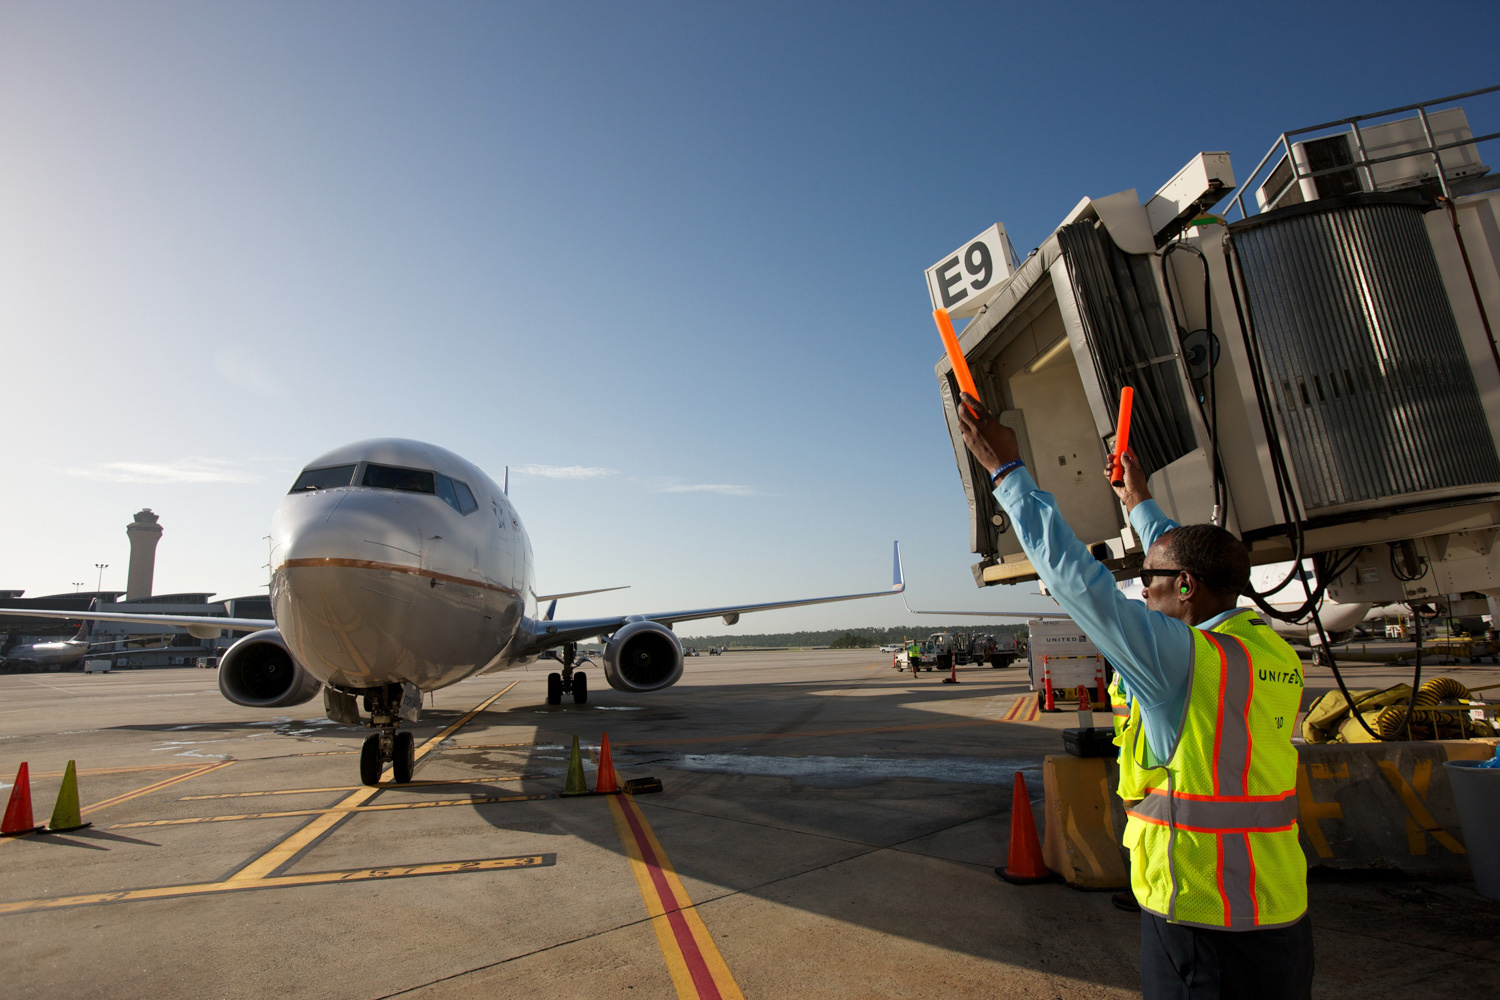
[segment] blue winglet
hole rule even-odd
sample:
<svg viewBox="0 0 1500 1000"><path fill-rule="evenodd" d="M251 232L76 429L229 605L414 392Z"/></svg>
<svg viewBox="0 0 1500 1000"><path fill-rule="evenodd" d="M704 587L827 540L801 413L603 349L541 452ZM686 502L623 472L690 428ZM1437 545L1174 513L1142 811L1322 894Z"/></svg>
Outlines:
<svg viewBox="0 0 1500 1000"><path fill-rule="evenodd" d="M557 605L558 601L553 599L542 618L545 621L552 621Z"/></svg>
<svg viewBox="0 0 1500 1000"><path fill-rule="evenodd" d="M893 579L892 592L899 593L904 592L904 574L900 552L899 541L894 541L893 568Z"/></svg>

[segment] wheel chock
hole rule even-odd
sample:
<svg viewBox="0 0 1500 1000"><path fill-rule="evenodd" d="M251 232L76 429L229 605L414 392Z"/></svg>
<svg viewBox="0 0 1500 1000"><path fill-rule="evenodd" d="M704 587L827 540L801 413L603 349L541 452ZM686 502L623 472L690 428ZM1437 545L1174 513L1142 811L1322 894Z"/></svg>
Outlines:
<svg viewBox="0 0 1500 1000"><path fill-rule="evenodd" d="M623 783L622 790L627 794L636 795L663 791L662 781L652 776L628 780Z"/></svg>
<svg viewBox="0 0 1500 1000"><path fill-rule="evenodd" d="M572 744L564 790L561 794L566 797L588 795L589 792L583 772L582 761L579 739L575 734Z"/></svg>
<svg viewBox="0 0 1500 1000"><path fill-rule="evenodd" d="M55 806L45 832L50 833L68 832L90 827L92 823L82 822L76 772L75 761L69 759Z"/></svg>
<svg viewBox="0 0 1500 1000"><path fill-rule="evenodd" d="M613 764L610 749L607 733L602 736L594 794L619 794L621 790Z"/></svg>
<svg viewBox="0 0 1500 1000"><path fill-rule="evenodd" d="M27 762L22 762L19 767L13 788L3 818L0 822L0 836L18 836L37 832L43 828L34 823L29 782L29 770Z"/></svg>

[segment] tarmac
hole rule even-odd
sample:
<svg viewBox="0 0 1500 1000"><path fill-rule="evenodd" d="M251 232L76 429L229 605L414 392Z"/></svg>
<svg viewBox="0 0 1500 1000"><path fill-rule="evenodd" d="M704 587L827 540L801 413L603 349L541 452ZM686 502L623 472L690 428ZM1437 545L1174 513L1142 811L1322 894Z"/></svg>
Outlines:
<svg viewBox="0 0 1500 1000"><path fill-rule="evenodd" d="M543 704L548 661L438 691L414 730L422 754L413 784L370 791L358 785L357 750L364 731L329 723L316 700L292 710L244 710L220 697L213 673L196 669L0 676L0 773L5 783L28 760L37 822L45 822L69 758L77 761L86 831L0 840L0 980L7 996L130 997L771 997L1136 998L1140 920L1111 906L1110 896L1056 885L1009 886L992 873L1006 859L1013 774L1021 772L1039 803L1041 757L1057 752L1075 713L1038 714L1023 669L960 668L958 685L892 671L888 654L859 650L737 653L688 659L682 683L650 696L613 692L595 667L587 706ZM1467 996L1500 982L1500 904L1478 897L1470 883L1344 875L1310 882L1319 998ZM655 775L665 788L653 795L561 798L570 740L579 735L590 759L607 730L621 779ZM1410 673L1387 665L1353 669L1352 686L1373 686ZM1498 668L1442 667L1471 685L1500 680ZM1308 669L1308 689L1328 687L1327 670Z"/></svg>

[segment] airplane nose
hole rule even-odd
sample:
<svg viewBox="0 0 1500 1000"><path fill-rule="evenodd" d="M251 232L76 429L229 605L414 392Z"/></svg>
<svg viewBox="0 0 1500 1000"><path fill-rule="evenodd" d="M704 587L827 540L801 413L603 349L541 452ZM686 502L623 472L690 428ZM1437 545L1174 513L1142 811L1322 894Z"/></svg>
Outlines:
<svg viewBox="0 0 1500 1000"><path fill-rule="evenodd" d="M419 569L422 561L422 535L413 502L391 494L349 491L293 495L282 504L272 525L272 565L387 565Z"/></svg>

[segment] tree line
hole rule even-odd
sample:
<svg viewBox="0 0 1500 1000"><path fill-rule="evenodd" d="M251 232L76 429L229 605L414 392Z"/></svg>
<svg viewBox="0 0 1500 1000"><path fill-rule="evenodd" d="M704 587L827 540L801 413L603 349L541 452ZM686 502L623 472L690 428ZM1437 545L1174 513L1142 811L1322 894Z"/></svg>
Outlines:
<svg viewBox="0 0 1500 1000"><path fill-rule="evenodd" d="M936 625L921 627L860 628L793 632L682 637L683 644L699 647L722 646L728 649L762 647L795 647L870 648L917 639L924 639L934 632L949 632L959 635L1016 635L1024 638L1027 632L1025 625L993 625L977 626L971 623L962 625Z"/></svg>

